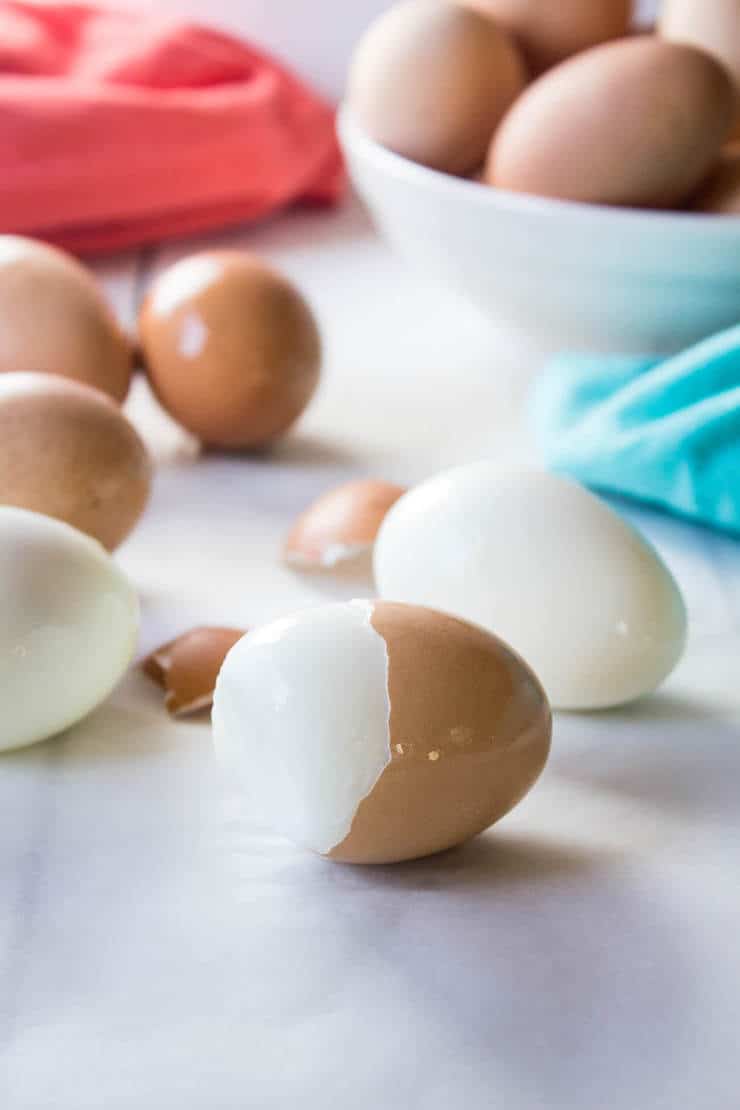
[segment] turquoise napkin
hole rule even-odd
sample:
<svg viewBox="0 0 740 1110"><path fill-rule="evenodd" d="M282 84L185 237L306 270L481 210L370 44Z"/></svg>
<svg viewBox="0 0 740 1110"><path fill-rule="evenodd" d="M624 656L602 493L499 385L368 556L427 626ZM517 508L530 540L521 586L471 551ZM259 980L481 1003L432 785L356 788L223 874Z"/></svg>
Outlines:
<svg viewBox="0 0 740 1110"><path fill-rule="evenodd" d="M591 486L641 500L714 527L740 535L740 326L736 326L669 358L564 354L551 359L533 394L533 419L547 465Z"/></svg>

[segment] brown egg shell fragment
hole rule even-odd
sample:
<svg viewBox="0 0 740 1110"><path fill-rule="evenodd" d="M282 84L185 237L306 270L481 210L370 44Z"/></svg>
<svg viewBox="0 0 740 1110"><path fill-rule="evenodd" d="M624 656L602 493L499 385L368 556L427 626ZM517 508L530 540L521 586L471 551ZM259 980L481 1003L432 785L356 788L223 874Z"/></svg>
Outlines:
<svg viewBox="0 0 740 1110"><path fill-rule="evenodd" d="M457 845L483 831L515 806L538 779L550 752L551 714L545 692L527 665L498 639L482 629L432 610L389 602L375 602L371 623L387 643L391 759L368 796L360 803L348 836L328 854L334 860L353 863L390 863L429 855Z"/></svg>
<svg viewBox="0 0 740 1110"><path fill-rule="evenodd" d="M728 74L716 60L694 47L663 41L654 36L635 36L591 49L560 64L530 85L505 117L491 144L486 171L488 183L502 189L567 200L625 206L668 208L686 201L708 172L732 124L735 111L735 92Z"/></svg>
<svg viewBox="0 0 740 1110"><path fill-rule="evenodd" d="M210 708L219 671L228 652L246 633L244 629L205 626L188 631L152 652L140 665L144 673L165 690L165 707L172 716L177 717L192 715Z"/></svg>
<svg viewBox="0 0 740 1110"><path fill-rule="evenodd" d="M0 374L0 504L17 506L59 519L92 536L111 552L123 541L137 523L149 499L152 477L152 462L143 441L117 405L107 395L87 385L55 376L35 373Z"/></svg>
<svg viewBox="0 0 740 1110"><path fill-rule="evenodd" d="M288 564L305 569L326 569L335 567L339 563L360 557L372 548L381 524L389 509L406 491L405 487L379 480L365 479L346 483L324 494L315 501L298 517L285 542L284 557Z"/></svg>
<svg viewBox="0 0 740 1110"><path fill-rule="evenodd" d="M60 376L100 389L119 403L127 396L133 369L133 352L131 343L119 325L89 271L69 255L44 243L16 236L0 236L0 373L31 370Z"/></svg>
<svg viewBox="0 0 740 1110"><path fill-rule="evenodd" d="M254 255L238 250L209 251L183 259L160 275L144 302L139 318L139 345L151 386L165 410L208 447L232 449L254 449L266 446L287 431L306 408L318 385L321 360L321 339L313 314L299 291L285 278Z"/></svg>

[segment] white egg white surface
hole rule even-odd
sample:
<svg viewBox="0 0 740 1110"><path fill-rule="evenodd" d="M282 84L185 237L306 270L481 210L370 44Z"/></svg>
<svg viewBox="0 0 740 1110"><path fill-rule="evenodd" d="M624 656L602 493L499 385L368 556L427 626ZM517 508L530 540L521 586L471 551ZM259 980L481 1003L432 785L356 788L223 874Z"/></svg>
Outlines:
<svg viewBox="0 0 740 1110"><path fill-rule="evenodd" d="M253 815L267 827L319 853L327 853L346 838L361 800L369 794L390 759L390 702L388 692L388 659L386 642L371 625L372 602L356 601L312 608L254 630L237 643L227 655L218 678L213 707L214 742L217 754L242 787Z"/></svg>
<svg viewBox="0 0 740 1110"><path fill-rule="evenodd" d="M139 616L138 600L130 584L99 543L60 521L20 509L0 506L0 706L0 751L28 745L57 734L84 717L106 698L129 664L136 646Z"/></svg>
<svg viewBox="0 0 740 1110"><path fill-rule="evenodd" d="M442 609L490 629L517 650L537 673L554 707L569 709L597 709L628 702L654 689L671 672L684 650L687 614L677 585L654 549L605 503L569 479L534 469L505 469L485 461L442 473L405 494L391 509L383 523L375 546L374 567L378 591L383 598Z"/></svg>

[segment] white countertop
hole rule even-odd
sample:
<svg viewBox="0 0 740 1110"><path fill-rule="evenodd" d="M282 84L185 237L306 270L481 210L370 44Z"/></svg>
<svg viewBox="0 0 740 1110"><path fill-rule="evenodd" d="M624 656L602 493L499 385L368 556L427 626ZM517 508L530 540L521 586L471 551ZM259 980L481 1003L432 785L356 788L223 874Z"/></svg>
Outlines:
<svg viewBox="0 0 740 1110"><path fill-rule="evenodd" d="M740 544L664 517L630 510L673 568L687 598L692 627L686 659L659 695L626 711L556 719L552 760L535 792L494 830L461 849L419 863L372 869L342 867L308 856L252 826L214 767L207 723L171 724L149 682L133 672L106 706L60 739L0 759L0 1106L5 1110L382 1110L737 1110L740 984ZM195 623L253 624L297 606L368 591L364 582L296 577L278 561L280 542L294 515L318 492L359 473L412 482L449 463L489 455L531 457L521 403L540 358L404 268L374 236L356 205L337 212L297 212L235 239L272 257L300 282L319 314L327 340L324 388L298 430L269 459L197 458L186 439L161 419L141 386L130 407L162 461L151 509L119 556L143 596L142 651ZM129 320L146 271L183 252L169 250L98 267L121 313Z"/></svg>

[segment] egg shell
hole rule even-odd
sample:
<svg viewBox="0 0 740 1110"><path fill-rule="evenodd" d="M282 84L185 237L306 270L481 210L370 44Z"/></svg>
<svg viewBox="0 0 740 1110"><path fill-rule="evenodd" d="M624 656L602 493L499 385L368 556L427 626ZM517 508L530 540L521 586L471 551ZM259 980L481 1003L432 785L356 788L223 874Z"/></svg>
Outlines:
<svg viewBox="0 0 740 1110"><path fill-rule="evenodd" d="M482 13L491 17L514 36L532 73L540 73L561 61L592 46L624 36L628 33L632 11L632 0L558 0L544 3L540 0L460 0Z"/></svg>
<svg viewBox="0 0 740 1110"><path fill-rule="evenodd" d="M200 627L188 631L152 652L142 663L143 671L165 691L165 707L172 716L179 717L197 713L211 707L217 677L227 653L245 634L245 630L225 627Z"/></svg>
<svg viewBox="0 0 740 1110"><path fill-rule="evenodd" d="M0 238L0 372L35 371L58 375L96 387L120 403L128 393L133 363L132 348L100 292L90 272L64 252L35 240L3 234Z"/></svg>
<svg viewBox="0 0 740 1110"><path fill-rule="evenodd" d="M139 320L139 340L149 379L159 399L172 416L207 445L236 449L261 447L284 433L304 410L318 385L322 348L317 325L305 300L290 282L255 256L238 250L206 251L186 258L164 271L156 280L143 305Z"/></svg>
<svg viewBox="0 0 740 1110"><path fill-rule="evenodd" d="M106 698L127 669L135 648L139 614L138 600L129 582L98 543L60 521L20 509L0 506L0 705L0 750L12 749L44 740L81 720Z"/></svg>
<svg viewBox="0 0 740 1110"><path fill-rule="evenodd" d="M695 47L666 42L654 36L638 36L593 48L559 65L534 82L516 102L500 126L490 150L486 174L488 182L503 189L575 201L650 207L670 207L686 199L707 173L729 131L735 112L735 92L728 74L719 63Z"/></svg>
<svg viewBox="0 0 740 1110"><path fill-rule="evenodd" d="M324 569L334 567L340 562L361 556L371 549L381 523L390 507L405 492L405 488L386 481L366 479L346 483L322 495L299 516L286 540L284 554L287 562L298 567Z"/></svg>
<svg viewBox="0 0 740 1110"><path fill-rule="evenodd" d="M727 147L721 154L716 164L694 199L692 206L695 211L728 215L740 215L740 148Z"/></svg>
<svg viewBox="0 0 740 1110"><path fill-rule="evenodd" d="M215 749L248 801L250 815L278 832L337 861L358 863L388 863L427 855L458 844L482 831L510 810L532 786L547 760L552 722L546 698L534 674L505 645L485 631L439 613L386 602L358 601L309 609L252 632L229 653L219 676L213 710Z"/></svg>
<svg viewBox="0 0 740 1110"><path fill-rule="evenodd" d="M734 0L662 0L658 22L658 32L665 40L690 44L704 50L725 65L735 84L736 89L740 89L740 2ZM737 105L735 128L736 133L740 133L740 101Z"/></svg>
<svg viewBox="0 0 740 1110"><path fill-rule="evenodd" d="M490 140L502 116L526 84L526 69L513 41L491 21L470 9L437 0L407 0L384 13L368 30L356 50L351 64L347 99L361 126L379 143L416 162L454 174L468 174L483 162Z"/></svg>
<svg viewBox="0 0 740 1110"><path fill-rule="evenodd" d="M94 388L52 375L29 373L0 374L0 504L13 505L58 518L99 540L110 551L118 546L136 524L148 501L153 470L148 451L133 426L109 397Z"/></svg>
<svg viewBox="0 0 740 1110"><path fill-rule="evenodd" d="M543 471L501 467L486 461L445 472L409 491L390 511L380 529L374 552L375 577L381 597L438 608L490 629L518 651L539 676L553 706L564 709L598 709L629 702L655 689L675 667L684 649L687 617L680 591L664 563L644 538L604 502L569 479Z"/></svg>

